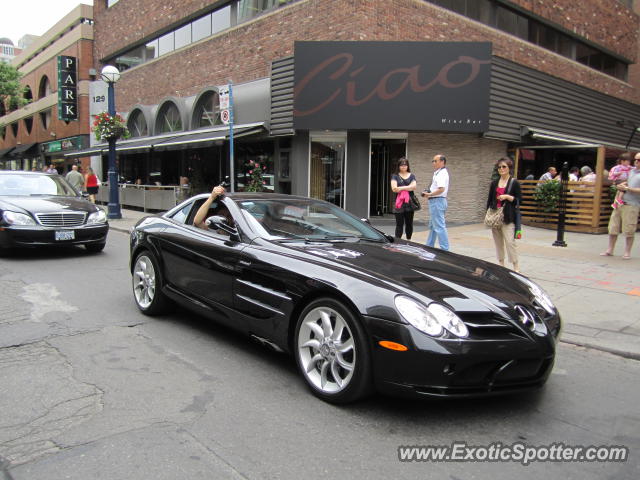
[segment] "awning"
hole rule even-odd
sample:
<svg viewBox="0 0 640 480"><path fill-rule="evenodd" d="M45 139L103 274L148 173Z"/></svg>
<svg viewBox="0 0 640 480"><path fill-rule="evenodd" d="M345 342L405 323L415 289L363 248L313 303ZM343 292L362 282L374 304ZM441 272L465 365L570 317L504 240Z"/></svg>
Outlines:
<svg viewBox="0 0 640 480"><path fill-rule="evenodd" d="M27 144L17 145L13 151L11 152L11 156L14 157L26 155L30 153L35 153L38 149L33 147L36 147L37 144L38 143L29 143Z"/></svg>
<svg viewBox="0 0 640 480"><path fill-rule="evenodd" d="M104 144L98 144L91 147L84 149L68 152L63 155L68 158L84 157L94 155L101 155L103 151L108 150L108 145Z"/></svg>
<svg viewBox="0 0 640 480"><path fill-rule="evenodd" d="M616 145L612 145L608 143L604 143L597 140L569 135L562 133L539 129L537 127L521 126L520 131L521 137L528 137L538 140L552 142L551 146L537 145L527 146L522 148L534 149L539 148L595 148L603 145L607 145L616 148L625 148L622 146Z"/></svg>
<svg viewBox="0 0 640 480"><path fill-rule="evenodd" d="M193 131L165 133L161 135L146 137L137 137L125 140L116 141L116 151L125 154L139 153L152 149L157 151L176 150L191 148L200 148L212 146L217 141L228 139L230 134L229 126L223 126ZM238 125L234 127L234 138L260 133L265 131L263 122L258 123ZM104 154L108 152L108 143L101 143L89 148L72 152L65 153L65 157L77 157Z"/></svg>
<svg viewBox="0 0 640 480"><path fill-rule="evenodd" d="M4 149L0 149L0 159L1 159L9 154L15 147L12 146Z"/></svg>
<svg viewBox="0 0 640 480"><path fill-rule="evenodd" d="M211 131L194 131L184 135L177 136L171 139L167 139L158 143L153 142L153 149L158 151L171 150L187 149L192 147L197 148L203 148L213 146L217 141L228 139L231 131L227 128L223 130ZM234 127L234 138L260 133L265 131L261 124L257 126L242 126Z"/></svg>

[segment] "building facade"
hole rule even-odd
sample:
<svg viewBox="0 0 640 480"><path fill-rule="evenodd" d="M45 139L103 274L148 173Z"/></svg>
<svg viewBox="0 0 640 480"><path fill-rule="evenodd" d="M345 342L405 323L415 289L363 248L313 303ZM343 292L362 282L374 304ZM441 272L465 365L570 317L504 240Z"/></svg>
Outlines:
<svg viewBox="0 0 640 480"><path fill-rule="evenodd" d="M79 5L66 15L42 36L38 37L29 36L28 46L10 61L23 75L21 83L25 88L24 98L29 102L22 108L13 109L8 105L4 105L0 117L0 167L23 170L40 169L45 165L54 164L59 173L66 173L76 160L65 157L65 153L79 150L89 145L88 98L90 81L95 77L93 55L93 15L91 6ZM69 110L65 116L64 108Z"/></svg>
<svg viewBox="0 0 640 480"><path fill-rule="evenodd" d="M118 143L118 167L124 180L177 185L185 178L200 192L232 175L235 188L241 188L249 160L259 160L268 166L267 177L274 190L327 199L362 217L389 213L392 199L388 181L399 156L408 156L421 189L430 184L432 156L443 152L447 157L451 180L448 219L456 223L480 220L495 160L509 154L518 162L518 176L541 175L549 165L589 165L601 175L623 149L640 149L640 138L631 135L640 123L640 93L635 82L639 20L631 1L513 0L243 0L225 1L95 0L94 51L96 71L106 64L116 65L123 73L116 87L116 108L126 117L134 138ZM220 105L220 87L232 83L237 137L223 121L225 107ZM105 153L103 144L78 154ZM479 77L468 80L474 70Z"/></svg>

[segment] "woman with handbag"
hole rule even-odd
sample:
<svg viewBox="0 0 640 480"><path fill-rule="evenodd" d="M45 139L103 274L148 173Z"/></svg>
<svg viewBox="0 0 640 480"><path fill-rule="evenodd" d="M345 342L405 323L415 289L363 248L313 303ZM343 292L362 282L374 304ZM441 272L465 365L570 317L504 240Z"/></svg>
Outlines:
<svg viewBox="0 0 640 480"><path fill-rule="evenodd" d="M511 159L504 157L497 162L499 178L491 183L487 203L487 212L485 218L485 224L490 227L495 244L497 258L500 265L504 266L505 256L505 246L509 260L513 265L513 270L519 272L518 255L516 241L516 233L519 229L519 208L521 200L521 188L519 183L511 174L513 163Z"/></svg>
<svg viewBox="0 0 640 480"><path fill-rule="evenodd" d="M415 175L411 173L408 159L402 156L397 163L396 170L391 179L391 189L396 195L393 211L396 219L395 238L401 238L404 229L406 233L406 239L410 241L413 231L413 216L415 211L420 209L420 201L414 194L417 185L417 181Z"/></svg>

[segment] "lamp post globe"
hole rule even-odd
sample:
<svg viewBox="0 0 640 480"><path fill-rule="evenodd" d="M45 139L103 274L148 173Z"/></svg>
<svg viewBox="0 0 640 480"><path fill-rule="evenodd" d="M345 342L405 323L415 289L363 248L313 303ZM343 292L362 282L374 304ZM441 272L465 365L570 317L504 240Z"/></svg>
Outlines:
<svg viewBox="0 0 640 480"><path fill-rule="evenodd" d="M118 174L116 166L116 150L115 146L116 138L110 137L108 140L109 149L108 150L108 169L109 191L108 218L113 219L118 219L122 218L119 200L119 195ZM116 115L115 102L115 92L114 85L120 78L120 72L115 66L107 65L101 70L101 78L108 84L108 112L110 116Z"/></svg>

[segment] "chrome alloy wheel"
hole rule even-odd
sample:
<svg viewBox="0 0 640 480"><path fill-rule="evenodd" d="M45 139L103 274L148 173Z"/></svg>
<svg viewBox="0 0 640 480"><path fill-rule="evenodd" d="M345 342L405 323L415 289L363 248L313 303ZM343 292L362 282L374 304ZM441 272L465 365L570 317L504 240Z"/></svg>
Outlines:
<svg viewBox="0 0 640 480"><path fill-rule="evenodd" d="M353 334L344 318L334 309L327 307L317 307L308 312L300 326L298 336L298 355L304 374L312 385L321 392L330 394L340 392L348 386L352 378L356 364L356 353Z"/></svg>
<svg viewBox="0 0 640 480"><path fill-rule="evenodd" d="M156 291L156 273L152 261L146 255L142 255L137 258L132 277L134 294L137 304L143 309L147 309L152 303L155 297Z"/></svg>

